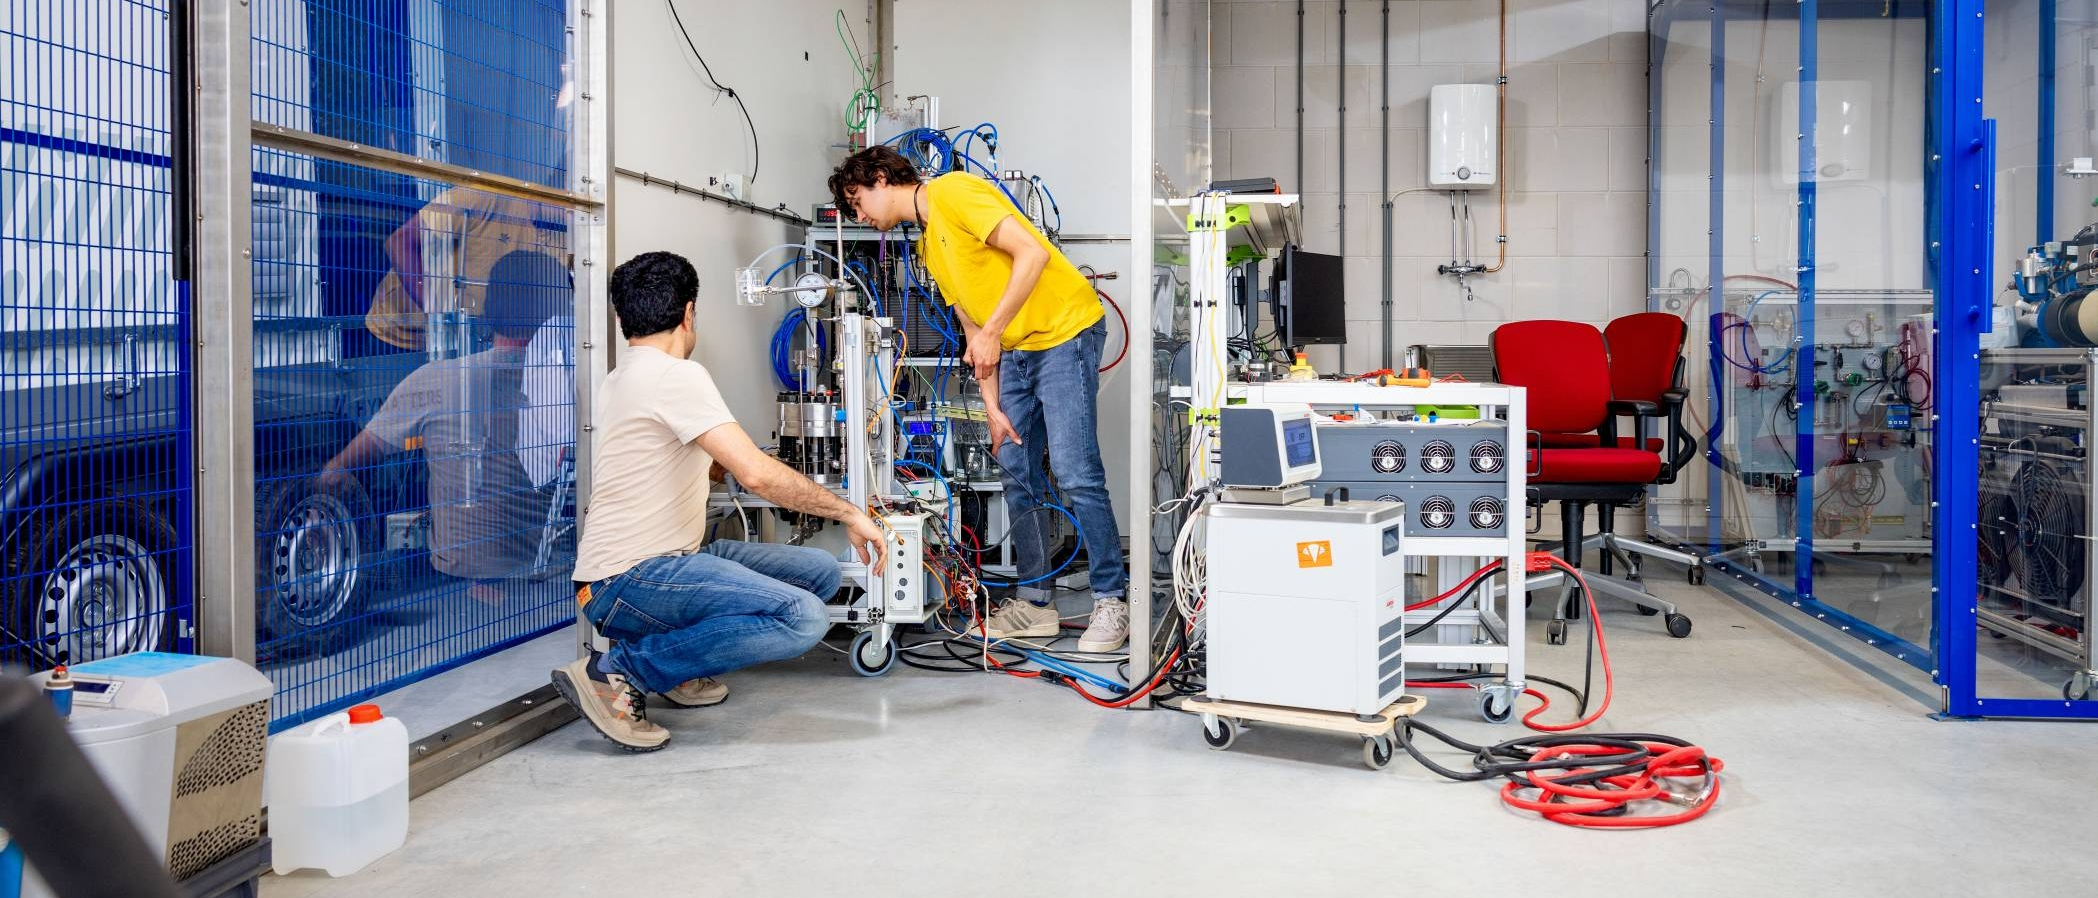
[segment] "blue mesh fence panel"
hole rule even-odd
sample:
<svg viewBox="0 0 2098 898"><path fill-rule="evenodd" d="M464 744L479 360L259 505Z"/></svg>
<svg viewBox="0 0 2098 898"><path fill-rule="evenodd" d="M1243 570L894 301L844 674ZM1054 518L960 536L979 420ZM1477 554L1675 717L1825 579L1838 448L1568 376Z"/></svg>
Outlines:
<svg viewBox="0 0 2098 898"><path fill-rule="evenodd" d="M259 121L557 187L567 188L571 98L566 3L555 0L256 0L251 11L254 117Z"/></svg>
<svg viewBox="0 0 2098 898"><path fill-rule="evenodd" d="M254 152L257 659L279 686L273 727L289 726L569 624L573 620L574 454L570 210L475 189L262 147ZM256 0L250 5L252 110L256 121L560 188L569 187L570 95L566 4L560 0Z"/></svg>
<svg viewBox="0 0 2098 898"><path fill-rule="evenodd" d="M257 149L255 168L256 524L258 656L281 690L273 707L284 727L569 624L573 619L574 334L567 209L275 150Z"/></svg>
<svg viewBox="0 0 2098 898"><path fill-rule="evenodd" d="M193 603L187 295L172 269L169 48L166 4L133 0L8 0L0 21L0 235L0 311L0 665L46 666L141 649L189 650Z"/></svg>

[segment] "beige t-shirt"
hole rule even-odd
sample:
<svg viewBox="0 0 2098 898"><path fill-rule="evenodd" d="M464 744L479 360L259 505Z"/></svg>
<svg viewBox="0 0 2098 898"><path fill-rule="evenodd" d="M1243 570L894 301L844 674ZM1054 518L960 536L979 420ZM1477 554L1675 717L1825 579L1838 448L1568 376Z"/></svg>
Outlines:
<svg viewBox="0 0 2098 898"><path fill-rule="evenodd" d="M583 511L575 580L588 583L615 576L652 557L691 553L704 543L711 456L696 443L697 438L716 427L735 422L708 371L695 361L674 358L654 348L631 346L603 384L604 407L597 427L590 502Z"/></svg>

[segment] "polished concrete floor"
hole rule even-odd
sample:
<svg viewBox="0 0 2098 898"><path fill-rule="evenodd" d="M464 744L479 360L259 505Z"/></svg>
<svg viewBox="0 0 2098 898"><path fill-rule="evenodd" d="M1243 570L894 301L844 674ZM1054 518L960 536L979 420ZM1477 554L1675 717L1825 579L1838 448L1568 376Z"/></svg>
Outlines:
<svg viewBox="0 0 2098 898"><path fill-rule="evenodd" d="M833 651L731 677L733 698L713 709L655 713L675 734L668 751L625 756L578 722L414 802L408 845L348 879L306 874L265 880L264 896L458 896L1291 895L1393 895L1426 888L1439 895L1683 896L2057 895L2089 892L2090 785L2098 781L2098 729L2091 724L1934 721L1934 689L1908 668L1883 665L1788 611L1683 586L1659 586L1697 620L1691 639L1669 640L1652 618L1606 613L1618 677L1617 699L1599 729L1667 733L1700 742L1727 762L1722 803L1709 817L1678 829L1629 833L1575 831L1503 810L1491 785L1442 782L1402 757L1381 773L1364 769L1352 739L1256 727L1223 754L1205 747L1195 719L1169 711L1105 712L1053 688L1003 677L899 671L883 681L857 679ZM1516 738L1522 730L1479 723L1469 702L1434 693L1424 717L1472 741ZM1580 645L1533 648L1530 665L1540 675L1579 678Z"/></svg>

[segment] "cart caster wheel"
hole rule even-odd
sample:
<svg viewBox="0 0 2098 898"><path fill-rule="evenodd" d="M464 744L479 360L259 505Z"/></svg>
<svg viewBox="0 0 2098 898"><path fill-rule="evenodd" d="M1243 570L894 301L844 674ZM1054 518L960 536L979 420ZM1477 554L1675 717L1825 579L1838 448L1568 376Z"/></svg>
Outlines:
<svg viewBox="0 0 2098 898"><path fill-rule="evenodd" d="M1705 582L1705 572L1703 567L1701 565L1689 567L1686 577L1687 580L1690 585L1703 585Z"/></svg>
<svg viewBox="0 0 2098 898"><path fill-rule="evenodd" d="M1220 751L1228 750L1235 741L1238 729L1234 722L1211 715L1203 715L1203 740L1213 749Z"/></svg>
<svg viewBox="0 0 2098 898"><path fill-rule="evenodd" d="M1674 638L1687 638L1692 632L1692 622L1690 618L1679 613L1667 614L1664 620L1666 629L1669 635Z"/></svg>
<svg viewBox="0 0 2098 898"><path fill-rule="evenodd" d="M1389 764L1393 756L1393 743L1388 737L1380 736L1363 737L1363 761L1370 770L1382 770Z"/></svg>
<svg viewBox="0 0 2098 898"><path fill-rule="evenodd" d="M2080 673L2070 678L2064 685L2062 692L2065 701L2078 701L2089 700L2092 696L2094 683L2091 675Z"/></svg>
<svg viewBox="0 0 2098 898"><path fill-rule="evenodd" d="M1563 620L1554 620L1549 622L1546 629L1547 640L1550 645L1565 645L1567 638L1567 623Z"/></svg>
<svg viewBox="0 0 2098 898"><path fill-rule="evenodd" d="M1513 711L1512 703L1500 698L1501 693L1490 690L1482 690L1479 695L1479 715L1487 722L1497 724L1506 723L1512 719Z"/></svg>
<svg viewBox="0 0 2098 898"><path fill-rule="evenodd" d="M1640 616L1652 616L1659 613L1657 609L1643 605L1636 605L1635 608Z"/></svg>
<svg viewBox="0 0 2098 898"><path fill-rule="evenodd" d="M873 631L863 631L854 638L848 654L848 660L853 671L862 677L876 677L885 675L892 669L897 656L896 644L892 641L884 642L879 647L875 645Z"/></svg>

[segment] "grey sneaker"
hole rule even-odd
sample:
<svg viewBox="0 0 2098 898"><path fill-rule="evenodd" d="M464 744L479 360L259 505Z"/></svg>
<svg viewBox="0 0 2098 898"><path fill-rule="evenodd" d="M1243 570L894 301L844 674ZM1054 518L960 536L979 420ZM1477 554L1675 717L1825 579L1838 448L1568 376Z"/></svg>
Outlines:
<svg viewBox="0 0 2098 898"><path fill-rule="evenodd" d="M650 752L664 748L671 736L667 730L647 720L644 694L622 675L597 671L594 654L554 669L551 676L552 684L567 701L579 710L584 718L606 738L625 750L633 752Z"/></svg>
<svg viewBox="0 0 2098 898"><path fill-rule="evenodd" d="M711 676L687 681L669 692L660 693L665 700L676 707L690 709L716 705L725 701L729 694L728 686Z"/></svg>
<svg viewBox="0 0 2098 898"><path fill-rule="evenodd" d="M1096 598L1089 624L1077 643L1078 651L1088 653L1102 653L1116 651L1126 643L1129 632L1130 614L1126 600L1119 598Z"/></svg>
<svg viewBox="0 0 2098 898"><path fill-rule="evenodd" d="M1006 601L987 618L985 636L995 640L1026 638L1052 638L1060 634L1060 618L1054 606L1038 606L1024 599L1014 598Z"/></svg>

